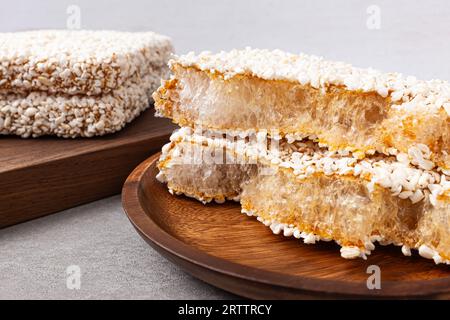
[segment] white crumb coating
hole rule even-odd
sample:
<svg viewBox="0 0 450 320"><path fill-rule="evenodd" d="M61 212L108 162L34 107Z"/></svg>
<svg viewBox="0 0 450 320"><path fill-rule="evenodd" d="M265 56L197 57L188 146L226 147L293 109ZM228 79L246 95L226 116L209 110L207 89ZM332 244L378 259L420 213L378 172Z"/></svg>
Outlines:
<svg viewBox="0 0 450 320"><path fill-rule="evenodd" d="M160 84L161 71L145 77L137 83L130 82L108 94L95 97L91 96L56 94L51 95L45 92L32 92L28 94L14 94L0 93L0 135L17 135L24 138L48 135L54 135L65 138L86 137L99 136L115 132L121 129L151 105L151 93Z"/></svg>
<svg viewBox="0 0 450 320"><path fill-rule="evenodd" d="M151 68L160 67L166 65L173 50L170 38L151 32L83 31L57 30L43 30L11 33L0 33L0 89L12 92L46 91L50 93L57 93L95 95L107 93L118 88L132 78L138 79L149 74Z"/></svg>
<svg viewBox="0 0 450 320"><path fill-rule="evenodd" d="M213 73L218 72L224 75L225 79L240 75L249 75L268 80L285 80L299 83L303 85L310 85L315 88L325 88L330 85L342 86L351 91L374 92L385 98L389 97L393 104L392 107L407 111L428 112L438 112L442 107L450 116L450 85L447 81L438 80L422 81L410 76L406 77L398 73L384 73L370 68L366 69L358 68L346 63L329 61L317 56L302 54L296 55L277 50L272 51L247 48L243 50L235 50L213 54L209 52L203 52L197 55L192 52L169 61L170 64L179 64L185 67L195 67L201 70Z"/></svg>

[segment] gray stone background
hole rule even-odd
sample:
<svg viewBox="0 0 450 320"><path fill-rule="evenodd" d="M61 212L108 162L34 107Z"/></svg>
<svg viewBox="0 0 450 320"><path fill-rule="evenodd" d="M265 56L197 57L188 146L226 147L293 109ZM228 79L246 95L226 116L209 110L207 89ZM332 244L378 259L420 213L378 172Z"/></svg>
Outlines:
<svg viewBox="0 0 450 320"><path fill-rule="evenodd" d="M448 60L450 52L450 1L398 1L315 0L299 1L289 0L181 0L177 1L101 0L18 0L10 1L2 0L0 6L0 32L15 31L43 28L66 28L68 5L78 5L81 11L81 27L85 29L109 29L133 31L151 30L171 36L178 53L205 50L217 51L248 46L322 55L326 58L350 62L357 66L378 68L387 71L397 71L427 79L438 78L449 80L450 66ZM0 231L0 299L48 298L79 299L85 298L192 299L229 298L233 296L194 279L161 257L144 243L131 227L121 210L120 198L117 196ZM69 290L66 286L66 268L70 265L80 265L82 273L81 290ZM373 23L376 13L373 8L379 10L379 30Z"/></svg>

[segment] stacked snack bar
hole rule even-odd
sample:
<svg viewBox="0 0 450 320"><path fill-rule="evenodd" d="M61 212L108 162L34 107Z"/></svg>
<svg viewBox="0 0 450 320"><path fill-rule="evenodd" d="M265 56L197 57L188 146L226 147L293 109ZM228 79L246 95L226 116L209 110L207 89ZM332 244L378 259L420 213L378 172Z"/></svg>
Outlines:
<svg viewBox="0 0 450 320"><path fill-rule="evenodd" d="M243 213L256 218L275 233L297 238L308 244L333 240L341 246L340 254L344 259L365 258L374 251L376 243L400 245L403 255L410 256L414 248L423 258L432 259L437 264L450 264L450 83L440 80L425 81L395 73L385 73L371 69L356 68L346 63L329 61L320 57L246 48L213 54L207 51L198 55L192 53L170 60L172 75L154 94L157 115L169 118L181 128L171 136L171 142L162 148L157 177L174 194L184 194L204 202L232 200L240 201Z"/></svg>
<svg viewBox="0 0 450 320"><path fill-rule="evenodd" d="M0 33L0 134L18 135L25 138L47 135L55 135L66 138L73 137L91 137L111 133L121 129L151 105L151 94L168 73L167 62L173 50L170 38L150 32L135 33L104 31L31 31L16 33Z"/></svg>

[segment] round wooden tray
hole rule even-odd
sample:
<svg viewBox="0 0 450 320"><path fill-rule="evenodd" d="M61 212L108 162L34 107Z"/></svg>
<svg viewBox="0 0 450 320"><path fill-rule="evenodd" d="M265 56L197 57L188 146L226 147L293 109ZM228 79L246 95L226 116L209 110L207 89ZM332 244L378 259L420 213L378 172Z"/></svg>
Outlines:
<svg viewBox="0 0 450 320"><path fill-rule="evenodd" d="M155 179L157 172L156 163L159 153L148 159L135 169L124 185L122 197L123 206L130 220L140 235L156 250L194 276L208 283L243 297L264 299L321 298L365 298L369 297L392 298L415 298L420 297L450 299L450 267L441 265L437 267L432 261L421 258L416 254L412 257L403 257L399 247L390 246L384 247L379 246L367 260L345 260L340 257L338 246L332 243L319 242L315 245L307 245L294 238L286 238L281 235L273 235L271 230L252 218L240 213L240 207L238 203L212 204L204 205L194 200L181 196L171 196L165 186ZM379 266L381 273L381 289L369 290L367 286L368 275L367 270L370 265Z"/></svg>

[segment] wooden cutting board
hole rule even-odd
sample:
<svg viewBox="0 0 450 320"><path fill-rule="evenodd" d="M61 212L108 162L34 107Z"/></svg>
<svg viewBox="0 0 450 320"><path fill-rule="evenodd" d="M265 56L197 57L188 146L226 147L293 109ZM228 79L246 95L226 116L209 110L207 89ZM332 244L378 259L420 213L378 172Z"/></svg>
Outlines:
<svg viewBox="0 0 450 320"><path fill-rule="evenodd" d="M168 119L155 118L153 107L145 112L141 116L118 133L102 137L87 139L83 138L70 140L51 137L35 139L23 139L15 137L0 137L0 228L42 216L119 193L124 182L129 173L141 162L159 149L168 139L175 127Z"/></svg>

